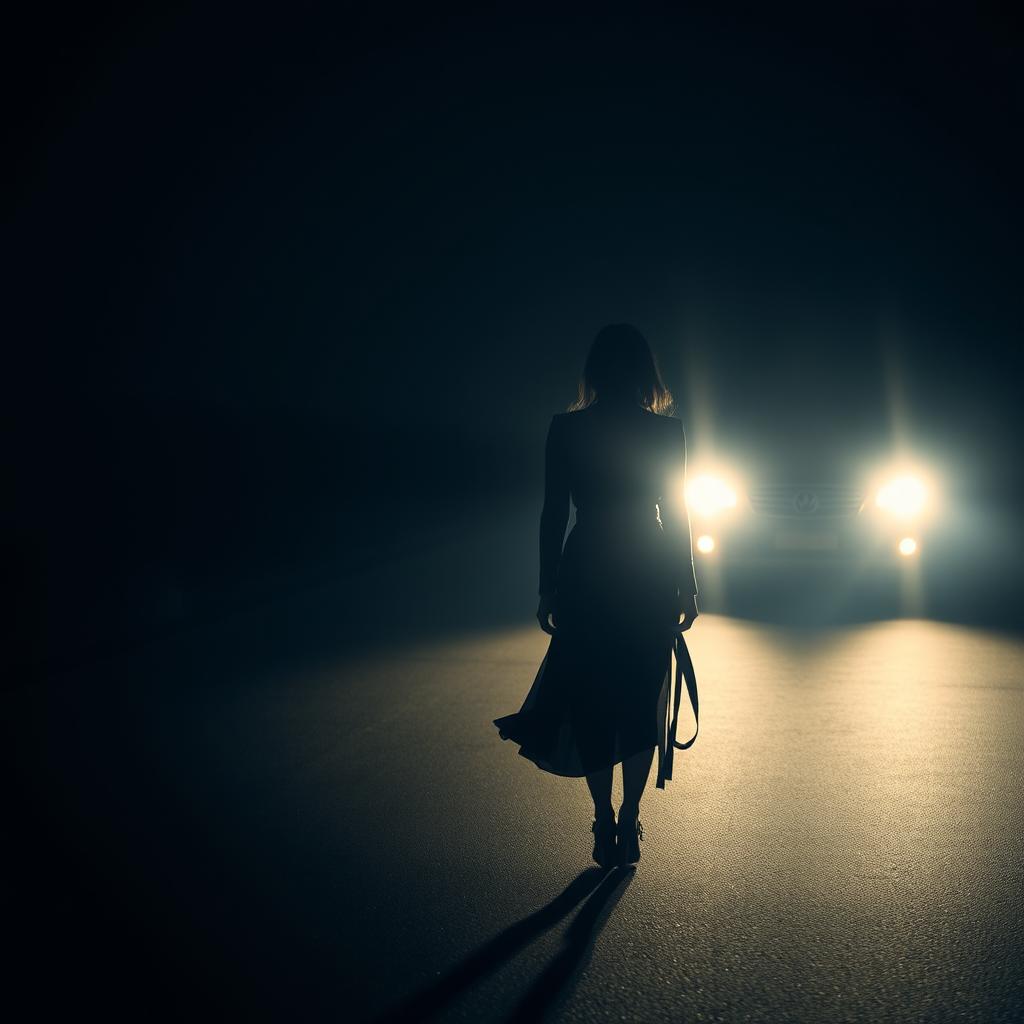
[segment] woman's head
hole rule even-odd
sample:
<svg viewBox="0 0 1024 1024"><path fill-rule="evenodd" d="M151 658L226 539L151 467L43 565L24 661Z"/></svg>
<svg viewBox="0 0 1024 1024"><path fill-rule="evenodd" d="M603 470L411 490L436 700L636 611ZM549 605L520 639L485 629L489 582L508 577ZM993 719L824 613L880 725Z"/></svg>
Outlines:
<svg viewBox="0 0 1024 1024"><path fill-rule="evenodd" d="M577 399L570 408L574 410L582 409L603 398L612 401L635 401L645 408L657 413L667 412L672 406L672 397L662 380L655 358L645 337L633 326L626 324L615 324L604 327L593 340L585 364Z"/></svg>

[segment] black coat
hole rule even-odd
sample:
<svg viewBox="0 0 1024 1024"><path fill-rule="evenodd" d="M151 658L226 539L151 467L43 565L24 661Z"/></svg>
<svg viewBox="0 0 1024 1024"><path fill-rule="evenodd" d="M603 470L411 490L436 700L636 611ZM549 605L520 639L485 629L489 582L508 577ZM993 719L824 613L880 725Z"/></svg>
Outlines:
<svg viewBox="0 0 1024 1024"><path fill-rule="evenodd" d="M553 595L555 633L521 712L495 720L501 736L520 743L520 753L554 774L577 776L601 770L655 745L665 756L665 716L680 597L697 593L685 496L685 439L681 421L632 406L602 407L599 402L581 411L556 415L551 421L546 444L545 497L540 534L540 593ZM576 507L576 523L563 544L571 498Z"/></svg>

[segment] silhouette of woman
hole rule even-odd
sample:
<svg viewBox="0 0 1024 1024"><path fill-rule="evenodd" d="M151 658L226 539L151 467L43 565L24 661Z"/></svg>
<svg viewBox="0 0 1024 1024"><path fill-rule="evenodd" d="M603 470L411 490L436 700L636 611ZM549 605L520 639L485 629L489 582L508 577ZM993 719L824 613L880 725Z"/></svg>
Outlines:
<svg viewBox="0 0 1024 1024"><path fill-rule="evenodd" d="M668 739L665 729L673 649L677 658L676 709L684 660L691 700L696 712L696 685L682 635L698 617L689 519L684 498L686 451L682 422L666 414L672 401L645 337L631 325L608 325L596 335L587 357L577 399L568 412L552 416L545 451L545 495L540 527L540 599L536 618L552 640L520 712L494 720L501 737L520 743L520 753L545 770L561 776L585 777L594 802L594 860L605 866L634 863L640 858L640 800L649 776L655 750L659 750L658 788L671 776L671 756L674 743L675 716ZM624 794L617 823L611 801L613 766L621 762ZM576 523L563 544L571 498L576 507Z"/></svg>

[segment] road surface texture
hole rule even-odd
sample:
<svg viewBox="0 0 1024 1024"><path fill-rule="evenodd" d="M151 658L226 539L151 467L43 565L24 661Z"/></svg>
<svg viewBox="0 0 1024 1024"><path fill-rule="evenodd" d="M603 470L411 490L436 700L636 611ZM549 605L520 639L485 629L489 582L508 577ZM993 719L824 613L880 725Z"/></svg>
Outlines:
<svg viewBox="0 0 1024 1024"><path fill-rule="evenodd" d="M641 812L647 836L635 871L604 873L589 862L591 812L583 781L547 776L499 739L490 720L519 708L548 640L528 624L405 643L398 625L390 642L341 655L275 659L260 654L268 638L239 627L215 650L202 638L147 649L26 697L13 722L23 817L7 897L20 946L12 974L31 990L36 1020L58 1006L100 1007L109 1019L253 1019L506 1021L1008 1021L1021 1019L1023 642L1007 634L922 620L899 620L804 630L706 615L688 635L701 686L701 734L664 792L649 789Z"/></svg>

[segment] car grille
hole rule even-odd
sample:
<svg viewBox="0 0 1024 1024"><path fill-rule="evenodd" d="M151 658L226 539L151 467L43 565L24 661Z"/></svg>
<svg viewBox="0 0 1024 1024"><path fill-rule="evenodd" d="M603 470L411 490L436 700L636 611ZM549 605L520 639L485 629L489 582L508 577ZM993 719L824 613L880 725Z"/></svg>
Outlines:
<svg viewBox="0 0 1024 1024"><path fill-rule="evenodd" d="M793 486L789 485L765 486L751 489L748 496L751 507L756 514L774 518L801 519L843 518L856 516L863 504L865 495L860 488L846 486L813 484Z"/></svg>

